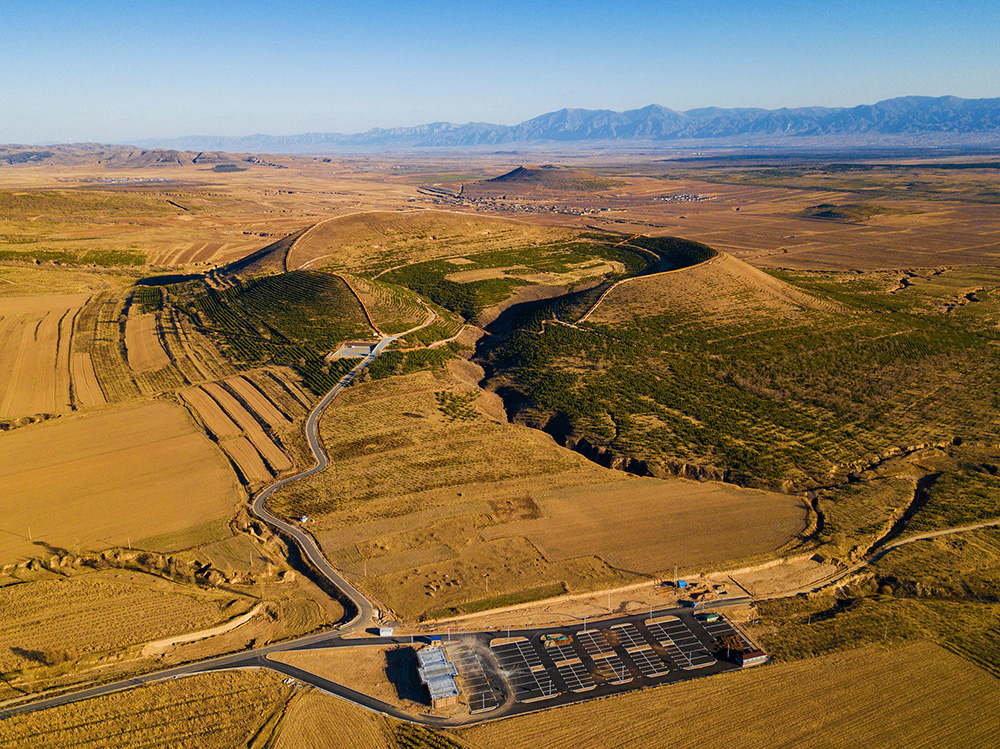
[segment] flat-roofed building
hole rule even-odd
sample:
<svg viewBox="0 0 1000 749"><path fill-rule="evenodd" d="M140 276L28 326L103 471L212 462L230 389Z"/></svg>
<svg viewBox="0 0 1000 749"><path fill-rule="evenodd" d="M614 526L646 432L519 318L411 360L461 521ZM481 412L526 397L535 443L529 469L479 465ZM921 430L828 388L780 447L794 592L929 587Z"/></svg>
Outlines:
<svg viewBox="0 0 1000 749"><path fill-rule="evenodd" d="M459 691L455 677L459 674L457 666L449 660L443 648L438 645L432 645L417 652L418 666L418 674L422 682L427 686L434 708L457 704L459 695Z"/></svg>
<svg viewBox="0 0 1000 749"><path fill-rule="evenodd" d="M747 667L759 665L766 663L768 659L767 653L759 649L747 649L737 654L737 662L742 667Z"/></svg>

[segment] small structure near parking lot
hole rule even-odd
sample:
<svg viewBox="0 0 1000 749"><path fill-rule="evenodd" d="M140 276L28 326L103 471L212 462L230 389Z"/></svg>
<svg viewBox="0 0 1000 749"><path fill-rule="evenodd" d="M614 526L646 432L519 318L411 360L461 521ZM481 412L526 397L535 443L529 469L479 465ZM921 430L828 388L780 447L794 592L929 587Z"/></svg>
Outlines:
<svg viewBox="0 0 1000 749"><path fill-rule="evenodd" d="M744 668L763 664L768 661L768 656L765 651L758 649L747 649L738 653L736 657L739 665Z"/></svg>
<svg viewBox="0 0 1000 749"><path fill-rule="evenodd" d="M436 708L452 705L458 702L459 692L455 677L459 674L456 665L449 660L443 648L438 644L433 644L417 652L418 666L418 674L422 683L426 685L430 694L432 706Z"/></svg>

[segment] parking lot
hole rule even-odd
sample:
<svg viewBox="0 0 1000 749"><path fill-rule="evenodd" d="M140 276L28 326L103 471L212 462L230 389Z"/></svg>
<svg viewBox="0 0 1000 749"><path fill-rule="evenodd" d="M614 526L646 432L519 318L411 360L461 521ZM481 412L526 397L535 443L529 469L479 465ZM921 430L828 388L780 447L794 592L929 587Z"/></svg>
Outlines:
<svg viewBox="0 0 1000 749"><path fill-rule="evenodd" d="M501 674L505 677L513 690L515 700L521 702L531 702L557 696L560 692L546 671L536 650L526 638L520 638L516 640L499 644L491 644L491 649L499 665Z"/></svg>
<svg viewBox="0 0 1000 749"><path fill-rule="evenodd" d="M446 649L449 657L458 668L460 687L467 700L471 713L487 712L499 707L501 695L491 682L487 671L493 671L488 664L484 664L483 657L471 643L451 642Z"/></svg>
<svg viewBox="0 0 1000 749"><path fill-rule="evenodd" d="M713 664L716 660L685 623L675 617L667 617L644 622L647 629L667 653L675 666L684 669L691 669L700 668Z"/></svg>
<svg viewBox="0 0 1000 749"><path fill-rule="evenodd" d="M738 667L722 652L721 661L715 656L727 636L735 636L748 647L749 643L723 618L710 622L697 620L691 613L672 611L652 618L637 616L596 626L571 627L490 640L489 647L500 673L509 685L515 703L551 702L555 704L690 678L703 673L717 673ZM478 698L481 704L489 704L489 697L472 697L469 705Z"/></svg>

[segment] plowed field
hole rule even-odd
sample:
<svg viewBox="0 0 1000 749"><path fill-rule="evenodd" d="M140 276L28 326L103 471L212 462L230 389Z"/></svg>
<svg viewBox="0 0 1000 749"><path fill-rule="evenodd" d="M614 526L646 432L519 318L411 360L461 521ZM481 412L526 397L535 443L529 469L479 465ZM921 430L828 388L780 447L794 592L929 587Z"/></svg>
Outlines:
<svg viewBox="0 0 1000 749"><path fill-rule="evenodd" d="M170 360L163 348L158 337L156 328L157 322L155 314L145 314L137 315L133 313L129 317L126 327L125 340L129 366L135 372L142 372L160 369L168 365Z"/></svg>
<svg viewBox="0 0 1000 749"><path fill-rule="evenodd" d="M0 418L12 418L40 413L63 413L71 410L70 393L70 341L74 317L87 300L89 295L61 295L50 297L14 297L0 299Z"/></svg>

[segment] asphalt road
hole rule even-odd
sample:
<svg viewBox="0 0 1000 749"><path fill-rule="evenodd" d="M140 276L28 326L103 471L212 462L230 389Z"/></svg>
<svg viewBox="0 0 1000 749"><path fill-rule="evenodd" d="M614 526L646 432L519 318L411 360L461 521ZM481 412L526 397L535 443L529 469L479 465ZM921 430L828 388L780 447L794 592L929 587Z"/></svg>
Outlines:
<svg viewBox="0 0 1000 749"><path fill-rule="evenodd" d="M130 689L142 685L206 672L236 668L269 668L383 714L427 725L444 725L442 719L407 714L394 706L294 667L269 660L267 655L277 652L325 647L346 647L410 643L410 637L343 639L344 635L357 633L368 628L374 620L374 608L364 595L340 575L326 560L314 538L299 526L287 522L269 513L264 505L274 491L291 482L319 472L329 466L329 459L318 437L318 422L324 410L342 389L351 383L361 371L373 362L397 336L385 336L374 348L371 353L326 394L310 413L306 423L306 437L317 463L312 468L281 480L265 489L253 499L252 508L255 515L294 539L311 565L349 598L356 608L357 614L337 631L318 633L249 651L234 653L1 709L0 719L85 700ZM461 722L468 724L552 707L689 677L675 673L654 682L639 678L624 686L604 687L584 693L566 693L538 704L511 703L489 715L472 716ZM855 573L899 546L919 540L1000 524L1000 520L921 534L891 543L858 564L821 582L819 587L824 587ZM568 627L473 632L454 636L473 637L487 643L493 637L504 635L536 638L544 634L567 632L580 628ZM687 620L694 615L690 608L652 611L593 622L592 627L606 628L616 623L641 620L650 616L672 615ZM713 601L709 608L718 608L751 602L749 596ZM721 661L696 675L705 675L732 669L734 665ZM786 591L768 598L794 595L796 591Z"/></svg>
<svg viewBox="0 0 1000 749"><path fill-rule="evenodd" d="M314 538L299 526L285 521L271 514L265 507L266 501L278 489L292 482L322 471L329 465L329 459L321 443L318 433L318 423L324 410L342 389L350 384L361 371L372 363L397 336L384 336L368 356L337 383L310 412L306 422L305 432L309 446L317 462L312 468L295 475L287 477L267 487L254 498L250 508L257 517L291 537L296 541L303 555L314 569L325 577L351 601L357 610L355 617L338 629L342 635L365 630L373 623L375 610L370 601L329 564Z"/></svg>
<svg viewBox="0 0 1000 749"><path fill-rule="evenodd" d="M267 659L271 653L334 647L362 647L376 645L405 645L413 642L427 642L429 636L342 638L340 631L315 634L239 653L234 653L31 702L0 710L2 719L124 691L143 685L219 670L239 668L266 668L286 675L379 713L400 719L429 726L469 725L512 715L518 715L618 693L632 691L655 684L678 681L736 669L737 665L721 661L695 673L673 671L667 676L655 679L637 678L625 685L609 686L605 685L584 693L566 692L537 703L513 702L508 693L504 706L490 713L464 717L458 720L447 720L437 717L407 713L395 706L298 668ZM578 624L572 627L560 626L530 629L505 629L442 634L443 637L474 638L485 644L495 637L525 637L534 640L545 634L569 633L581 629L583 625ZM603 620L590 625L590 629L605 629L615 624L641 621L649 617L670 615L691 621L694 612L689 609L661 609Z"/></svg>

